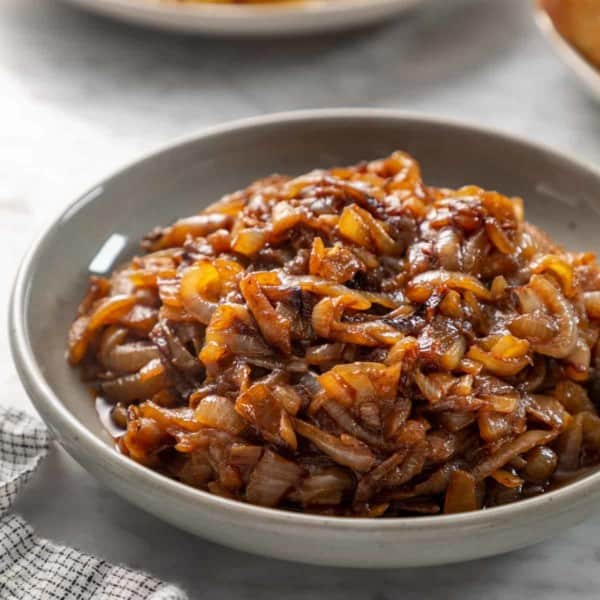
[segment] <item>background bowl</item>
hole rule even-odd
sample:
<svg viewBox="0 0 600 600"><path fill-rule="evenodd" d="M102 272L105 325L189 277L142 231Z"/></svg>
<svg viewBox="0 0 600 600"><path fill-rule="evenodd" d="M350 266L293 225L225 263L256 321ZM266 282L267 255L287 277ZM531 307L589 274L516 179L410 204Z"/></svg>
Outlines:
<svg viewBox="0 0 600 600"><path fill-rule="evenodd" d="M45 232L27 253L16 280L10 312L10 335L14 358L24 385L41 415L67 451L96 477L141 508L192 533L236 548L279 558L321 564L361 567L388 567L438 564L486 556L531 544L580 521L595 509L600 493L600 473L593 473L554 492L506 506L457 515L377 520L330 518L266 509L220 498L184 485L145 468L117 453L101 426L88 391L64 359L66 333L85 289L91 264L96 272L110 269L113 258L120 263L137 250L137 240L155 226L194 213L223 194L273 172L298 174L319 166L345 165L386 155L395 149L406 149L421 162L426 182L454 187L472 182L525 198L528 219L550 231L561 242L576 250L597 249L600 226L600 174L592 169L525 141L472 127L384 111L351 109L299 112L252 119L219 127L150 155L110 177L72 204Z"/></svg>
<svg viewBox="0 0 600 600"><path fill-rule="evenodd" d="M571 71L576 78L591 95L596 100L600 102L600 70L590 62L570 43L562 36L556 28L551 18L539 0L534 0L533 4L535 21L539 29L545 37L556 54Z"/></svg>
<svg viewBox="0 0 600 600"><path fill-rule="evenodd" d="M422 2L424 0L320 0L298 1L282 4L233 5L210 3L183 3L179 0L66 0L71 3L88 10L130 23L171 31L220 35L258 36L262 35L277 36L292 34L312 34L361 27L390 18Z"/></svg>

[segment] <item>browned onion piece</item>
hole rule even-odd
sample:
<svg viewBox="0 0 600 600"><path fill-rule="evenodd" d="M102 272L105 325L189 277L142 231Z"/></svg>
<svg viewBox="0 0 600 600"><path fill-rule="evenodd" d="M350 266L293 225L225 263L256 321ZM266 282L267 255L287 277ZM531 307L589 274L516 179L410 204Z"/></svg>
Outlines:
<svg viewBox="0 0 600 600"><path fill-rule="evenodd" d="M535 351L556 358L563 358L567 356L574 350L577 340L577 318L573 307L555 286L542 276L536 275L531 278L530 285L551 312L555 316L558 328L557 334L551 341L534 343L533 347Z"/></svg>
<svg viewBox="0 0 600 600"><path fill-rule="evenodd" d="M552 428L562 429L570 423L571 417L560 402L553 397L542 395L535 395L531 397L527 409L527 411L531 418L544 424Z"/></svg>
<svg viewBox="0 0 600 600"><path fill-rule="evenodd" d="M120 402L126 404L146 398L151 397L169 384L168 377L159 359L155 359L135 374L127 375L111 380L102 383L101 388L103 393L109 399L114 402Z"/></svg>
<svg viewBox="0 0 600 600"><path fill-rule="evenodd" d="M359 292L340 284L335 284L323 279L313 276L308 275L304 276L286 276L283 280L284 285L299 286L305 290L320 296L325 296L335 298L342 297L346 306L353 309L360 310L365 310L370 308L372 304L377 304L390 309L397 307L397 303L391 298L383 294L366 291Z"/></svg>
<svg viewBox="0 0 600 600"><path fill-rule="evenodd" d="M558 458L556 454L551 448L544 446L537 446L525 455L526 461L526 465L522 472L524 477L529 481L536 483L544 483L550 480L558 464Z"/></svg>
<svg viewBox="0 0 600 600"><path fill-rule="evenodd" d="M195 418L200 424L218 429L221 429L229 433L236 435L242 432L246 426L245 422L235 411L234 405L229 399L221 396L212 395L202 398L195 412Z"/></svg>
<svg viewBox="0 0 600 600"><path fill-rule="evenodd" d="M523 479L515 475L509 471L503 469L499 469L491 474L491 477L502 486L513 489L515 488L519 488L524 484Z"/></svg>
<svg viewBox="0 0 600 600"><path fill-rule="evenodd" d="M451 228L445 228L439 232L435 247L441 267L445 270L450 271L456 271L460 269L461 263L461 248L459 235L455 229Z"/></svg>
<svg viewBox="0 0 600 600"><path fill-rule="evenodd" d="M82 361L88 349L90 338L88 327L89 320L89 316L81 316L74 321L69 330L68 337L68 349L67 354L69 361L72 365L77 365Z"/></svg>
<svg viewBox="0 0 600 600"><path fill-rule="evenodd" d="M155 346L142 342L135 342L127 344L117 345L107 354L103 358L103 365L108 369L117 373L133 373L139 370L150 361L159 357L159 352Z"/></svg>
<svg viewBox="0 0 600 600"><path fill-rule="evenodd" d="M383 444L381 438L369 432L359 425L345 409L334 401L329 400L323 403L323 408L327 413L344 431L362 441L375 447L381 447Z"/></svg>
<svg viewBox="0 0 600 600"><path fill-rule="evenodd" d="M502 229L495 218L488 218L485 222L485 230L490 240L498 250L504 254L514 254L516 249L513 243Z"/></svg>
<svg viewBox="0 0 600 600"><path fill-rule="evenodd" d="M119 447L123 453L140 462L149 466L156 466L157 453L165 447L170 441L170 436L156 421L151 418L142 417L130 422L126 432L119 440Z"/></svg>
<svg viewBox="0 0 600 600"><path fill-rule="evenodd" d="M550 316L538 313L534 315L527 313L514 318L508 325L510 330L515 336L529 340L533 343L548 341L556 335L557 329Z"/></svg>
<svg viewBox="0 0 600 600"><path fill-rule="evenodd" d="M539 445L545 445L556 437L557 432L537 430L529 430L515 439L505 443L491 456L485 459L481 462L473 469L472 473L477 481L483 480L494 472L501 468L517 455L522 454Z"/></svg>
<svg viewBox="0 0 600 600"><path fill-rule="evenodd" d="M326 248L324 242L320 237L316 237L313 242L309 262L309 273L313 275L339 283L344 283L351 280L355 276L357 272L366 270L366 266L362 260L352 251L339 243L334 244L331 248Z"/></svg>
<svg viewBox="0 0 600 600"><path fill-rule="evenodd" d="M377 400L378 402L391 401L395 398L400 376L401 368L398 364L387 366L379 363L363 362L355 362L347 365L341 364L320 376L318 380L326 395L346 406Z"/></svg>
<svg viewBox="0 0 600 600"><path fill-rule="evenodd" d="M579 468L581 452L583 444L583 434L584 412L575 415L566 429L561 435L558 441L559 454L559 467L564 470L573 471Z"/></svg>
<svg viewBox="0 0 600 600"><path fill-rule="evenodd" d="M334 467L320 469L315 473L305 478L297 488L297 496L298 500L303 506L320 505L334 505L339 504L342 500L344 495L354 487L354 479L350 473L345 470Z"/></svg>
<svg viewBox="0 0 600 600"><path fill-rule="evenodd" d="M346 444L344 440L320 430L316 427L298 419L294 419L294 425L297 432L308 439L318 448L339 464L349 467L360 472L365 472L369 470L375 462L375 458L372 453L366 445L359 443L354 443L350 440L346 439Z"/></svg>
<svg viewBox="0 0 600 600"><path fill-rule="evenodd" d="M93 303L89 314L78 317L74 322L69 330L68 347L68 353L69 361L74 365L80 363L86 354L90 343L94 338L98 330L105 326L118 323L120 318L126 314L136 302L136 298L128 295L118 294L113 296L104 297Z"/></svg>
<svg viewBox="0 0 600 600"><path fill-rule="evenodd" d="M131 309L136 302L136 298L132 296L122 295L115 295L100 300L91 313L87 327L91 333L103 326L115 323Z"/></svg>
<svg viewBox="0 0 600 600"><path fill-rule="evenodd" d="M196 356L190 353L182 341L167 323L162 322L157 325L150 336L154 343L167 361L177 369L191 376L197 375L203 370Z"/></svg>
<svg viewBox="0 0 600 600"><path fill-rule="evenodd" d="M285 354L291 354L290 324L289 320L277 313L264 294L255 277L251 275L241 280L240 285L240 289L249 308L257 322L261 332L266 341L280 349Z"/></svg>
<svg viewBox="0 0 600 600"><path fill-rule="evenodd" d="M420 496L435 495L445 492L450 480L451 474L455 471L460 468L460 463L456 461L447 463L435 472L427 479L423 482L416 485L413 491L414 495Z"/></svg>
<svg viewBox="0 0 600 600"><path fill-rule="evenodd" d="M479 508L476 491L476 481L473 475L465 471L459 469L451 473L446 491L444 505L444 513L448 514L472 511Z"/></svg>
<svg viewBox="0 0 600 600"><path fill-rule="evenodd" d="M437 381L432 378L425 375L420 371L416 370L413 375L414 381L425 398L432 404L438 403L442 398L444 391Z"/></svg>
<svg viewBox="0 0 600 600"><path fill-rule="evenodd" d="M481 411L478 416L478 427L481 438L487 442L493 442L511 434L513 427L513 423L510 415L508 415L492 411Z"/></svg>
<svg viewBox="0 0 600 600"><path fill-rule="evenodd" d="M128 330L124 327L120 327L116 325L113 325L106 328L100 337L99 343L98 356L99 360L106 366L106 361L107 357L112 351L116 347L124 342L128 335ZM138 370L144 365L142 365L135 370Z"/></svg>
<svg viewBox="0 0 600 600"><path fill-rule="evenodd" d="M344 345L336 342L336 343L317 345L319 346L313 346L307 349L305 356L306 361L310 364L319 366L322 365L327 365L331 363L335 364L341 360L344 349Z"/></svg>
<svg viewBox="0 0 600 600"><path fill-rule="evenodd" d="M181 280L181 296L183 304L186 310L205 325L209 323L217 307L216 301L220 294L220 278L217 269L212 265L208 263L202 263L187 270Z"/></svg>
<svg viewBox="0 0 600 600"><path fill-rule="evenodd" d="M231 303L218 305L206 330L204 345L199 355L200 360L211 375L218 372L220 362L233 355L239 354L252 357L272 357L272 351L260 336L254 326L247 309L242 305Z"/></svg>
<svg viewBox="0 0 600 600"><path fill-rule="evenodd" d="M162 407L151 401L150 401L134 408L135 413L143 418L147 418L153 420L172 435L176 436L181 433L189 433L198 434L197 439L198 445L206 448L211 438L218 433L211 430L201 431L202 427L197 421L193 410L187 407L181 407L170 409Z"/></svg>
<svg viewBox="0 0 600 600"><path fill-rule="evenodd" d="M582 413L583 417L583 431L584 445L593 450L594 451L600 450L600 417L592 412L586 412L588 411Z"/></svg>
<svg viewBox="0 0 600 600"><path fill-rule="evenodd" d="M257 228L248 228L246 229L242 229L236 233L232 243L232 250L247 257L253 257L265 244L267 237L264 231Z"/></svg>
<svg viewBox="0 0 600 600"><path fill-rule="evenodd" d="M574 293L573 286L573 270L572 266L566 263L564 259L559 256L552 254L548 254L536 260L532 267L533 273L542 273L546 271L549 271L557 277L561 284L563 292L567 297L571 297Z"/></svg>
<svg viewBox="0 0 600 600"><path fill-rule="evenodd" d="M463 267L465 272L473 274L481 271L482 265L490 246L489 243L488 238L484 230L480 230L467 240L466 240L463 246Z"/></svg>
<svg viewBox="0 0 600 600"><path fill-rule="evenodd" d="M263 449L259 446L244 444L236 442L232 444L229 450L228 464L237 470L241 476L243 481L247 484L250 474L260 459L263 451Z"/></svg>
<svg viewBox="0 0 600 600"><path fill-rule="evenodd" d="M358 503L367 501L376 491L382 480L407 457L408 450L404 448L394 454L376 467L361 479L357 487L354 501Z"/></svg>
<svg viewBox="0 0 600 600"><path fill-rule="evenodd" d="M594 319L600 319L600 291L590 291L583 294L585 306L589 318Z"/></svg>
<svg viewBox="0 0 600 600"><path fill-rule="evenodd" d="M563 380L558 383L555 388L553 394L561 403L569 413L574 415L584 411L594 412L594 406L588 395L587 391L580 385L574 382L567 380Z"/></svg>
<svg viewBox="0 0 600 600"><path fill-rule="evenodd" d="M417 276L411 280L407 286L406 294L409 299L416 302L421 302L427 299L434 290L443 286L452 289L471 291L477 298L488 301L491 300L491 295L488 289L479 281L474 277L461 272L437 270L438 271L429 271Z"/></svg>
<svg viewBox="0 0 600 600"><path fill-rule="evenodd" d="M145 240L145 247L152 250L159 250L165 248L182 245L188 236L193 237L205 236L217 230L227 226L231 223L231 216L223 214L207 214L205 215L198 215L178 220L171 226L163 230L158 230L148 235Z"/></svg>
<svg viewBox="0 0 600 600"><path fill-rule="evenodd" d="M427 444L424 442L417 442L412 447L405 460L388 474L383 483L385 487L392 488L397 488L410 481L422 472L427 458Z"/></svg>
<svg viewBox="0 0 600 600"><path fill-rule="evenodd" d="M314 307L312 315L312 325L315 331L320 337L327 338L346 343L353 343L368 346L377 346L383 344L392 345L398 342L405 336L393 327L379 320L356 323L342 322L342 318L346 297L338 297L336 298L324 298Z"/></svg>
<svg viewBox="0 0 600 600"><path fill-rule="evenodd" d="M575 370L577 372L581 374L586 375L590 366L591 360L591 350L588 344L580 337L578 337L574 349L565 359Z"/></svg>
<svg viewBox="0 0 600 600"><path fill-rule="evenodd" d="M246 497L249 502L267 507L276 506L290 489L298 483L303 470L296 464L267 449L253 471L246 489Z"/></svg>
<svg viewBox="0 0 600 600"><path fill-rule="evenodd" d="M256 383L239 395L235 403L235 410L244 420L253 425L262 433L260 434L274 444L284 444L290 441L281 437L282 415L283 409L278 399L269 386L263 383Z"/></svg>
<svg viewBox="0 0 600 600"><path fill-rule="evenodd" d="M494 356L491 352L486 352L474 344L467 353L467 357L482 364L485 370L497 376L506 377L515 375L530 364L530 360L527 356L504 359L500 359Z"/></svg>

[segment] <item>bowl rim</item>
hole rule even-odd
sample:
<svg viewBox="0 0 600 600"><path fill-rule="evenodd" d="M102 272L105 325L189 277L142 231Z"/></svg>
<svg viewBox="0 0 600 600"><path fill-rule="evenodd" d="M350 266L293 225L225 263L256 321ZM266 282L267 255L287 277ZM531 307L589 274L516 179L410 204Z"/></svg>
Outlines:
<svg viewBox="0 0 600 600"><path fill-rule="evenodd" d="M89 452L95 452L101 462L118 470L121 478L127 477L131 485L151 485L161 494L173 495L182 502L195 503L200 507L228 512L235 516L265 520L273 524L293 524L314 528L326 526L338 530L369 530L373 532L396 530L417 531L427 528L449 529L459 526L481 526L510 517L531 515L552 504L556 510L600 489L600 469L555 490L510 504L466 513L413 517L394 517L379 519L323 516L263 507L221 497L192 487L165 476L122 455L95 435L64 406L45 379L32 351L26 318L32 271L45 241L51 239L57 226L97 197L106 182L124 174L144 161L165 156L190 143L199 143L220 136L287 123L310 121L378 120L446 127L498 139L588 172L600 181L600 169L537 142L530 141L521 136L451 118L433 116L391 109L365 108L326 108L321 109L282 112L236 120L207 128L175 139L130 161L123 167L111 173L61 209L34 239L22 260L15 278L9 303L8 329L11 354L21 381L36 409L60 435L74 440Z"/></svg>
<svg viewBox="0 0 600 600"><path fill-rule="evenodd" d="M140 16L172 16L176 18L184 17L202 20L208 19L237 21L244 18L251 22L263 22L265 18L277 20L298 17L306 18L337 15L341 12L348 13L360 12L366 9L379 10L408 9L423 2L423 0L344 0L339 2L330 0L289 0L283 3L235 4L212 2L182 2L178 0L68 0L77 4L91 8L104 8L114 10L135 10Z"/></svg>

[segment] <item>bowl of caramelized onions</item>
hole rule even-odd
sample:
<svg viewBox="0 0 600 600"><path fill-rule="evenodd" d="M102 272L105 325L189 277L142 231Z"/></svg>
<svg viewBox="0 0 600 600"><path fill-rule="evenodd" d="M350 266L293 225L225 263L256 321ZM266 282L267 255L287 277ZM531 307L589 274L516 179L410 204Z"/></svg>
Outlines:
<svg viewBox="0 0 600 600"><path fill-rule="evenodd" d="M290 113L248 120L216 128L151 154L100 183L63 212L28 251L16 280L10 314L11 348L24 386L61 445L91 473L137 506L191 533L244 550L283 559L352 567L389 567L437 564L483 557L541 541L592 514L600 494L600 384L600 268L596 260L600 175L588 166L522 140L465 125L383 111L352 109Z"/></svg>

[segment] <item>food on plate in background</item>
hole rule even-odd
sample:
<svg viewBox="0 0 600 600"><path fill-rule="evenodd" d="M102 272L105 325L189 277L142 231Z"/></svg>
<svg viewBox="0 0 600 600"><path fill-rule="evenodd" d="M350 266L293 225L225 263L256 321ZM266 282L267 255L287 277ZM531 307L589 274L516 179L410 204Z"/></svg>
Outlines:
<svg viewBox="0 0 600 600"><path fill-rule="evenodd" d="M592 63L600 68L600 0L541 0L541 5L548 13L561 35Z"/></svg>
<svg viewBox="0 0 600 600"><path fill-rule="evenodd" d="M103 400L112 403L112 420L121 430L116 440L119 450L134 460L195 487L223 496L260 505L335 516L386 517L471 511L538 495L600 461L600 421L595 404L600 323L600 270L592 253L569 253L524 219L523 201L471 185L455 190L425 185L417 161L400 151L384 159L314 172L296 178L274 175L226 196L198 214L150 232L143 241L144 252L114 272L110 278L93 277L69 334L69 357Z"/></svg>
<svg viewBox="0 0 600 600"><path fill-rule="evenodd" d="M262 4L285 3L311 1L309 0L178 0L179 2L184 3L194 3L217 4L233 4L237 5L256 4Z"/></svg>

